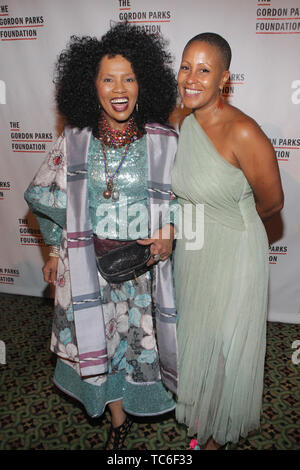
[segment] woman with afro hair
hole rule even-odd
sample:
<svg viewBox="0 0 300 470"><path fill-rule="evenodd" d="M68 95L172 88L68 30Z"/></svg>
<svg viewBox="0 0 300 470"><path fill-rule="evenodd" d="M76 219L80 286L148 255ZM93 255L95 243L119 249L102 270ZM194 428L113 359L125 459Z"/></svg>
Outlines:
<svg viewBox="0 0 300 470"><path fill-rule="evenodd" d="M177 134L166 122L177 101L176 81L170 66L170 57L161 38L146 33L129 24L116 24L100 40L89 37L72 37L67 49L60 54L56 70L56 99L59 112L65 122L64 130L25 193L25 200L37 217L46 244L50 245L50 256L43 268L44 280L56 286L51 349L57 356L54 383L64 392L80 401L92 417L102 416L107 404L111 414L111 426L105 449L121 449L132 423L128 415L159 415L175 408L172 392L176 394L177 376L176 314L174 301L171 259L177 203L171 188L171 171L177 144ZM98 267L101 255L117 248L125 249L129 244L144 251L148 248L147 268L122 282L100 275Z"/></svg>

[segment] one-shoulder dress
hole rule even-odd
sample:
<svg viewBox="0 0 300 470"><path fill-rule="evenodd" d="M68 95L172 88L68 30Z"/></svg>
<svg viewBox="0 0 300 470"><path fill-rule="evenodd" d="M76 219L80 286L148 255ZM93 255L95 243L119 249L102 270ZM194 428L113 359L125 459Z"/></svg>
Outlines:
<svg viewBox="0 0 300 470"><path fill-rule="evenodd" d="M268 285L268 242L264 226L257 212L252 190L243 172L225 160L218 152L192 113L185 120L181 129L178 150L172 176L172 188L179 200L182 223L175 249L174 266L175 287L178 316L179 384L176 416L178 421L187 425L189 435L196 435L200 445L205 443L211 436L221 445L227 442L237 442L240 436L244 437L251 431L259 428L262 403L264 363L266 342L267 293ZM204 207L204 223L199 216ZM191 240L192 233L197 234L198 240ZM204 239L202 249L200 244L203 235Z"/></svg>

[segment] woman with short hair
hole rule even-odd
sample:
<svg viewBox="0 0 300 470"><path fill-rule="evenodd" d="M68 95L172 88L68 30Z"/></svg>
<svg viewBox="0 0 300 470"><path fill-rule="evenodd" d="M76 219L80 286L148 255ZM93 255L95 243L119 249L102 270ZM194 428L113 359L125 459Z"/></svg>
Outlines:
<svg viewBox="0 0 300 470"><path fill-rule="evenodd" d="M204 207L204 228L204 246L200 249L188 249L189 238L185 236L177 240L175 252L175 286L178 317L179 382L176 414L178 421L187 424L189 436L196 435L201 449L216 449L228 442L237 442L240 437L259 427L262 401L266 327L268 276L268 242L263 222L283 207L283 195L277 161L271 143L255 121L236 108L223 101L222 90L229 77L231 50L226 40L216 33L203 33L191 39L184 49L178 77L179 92L184 106L193 112L185 119L181 127L177 154L172 177L172 188L176 195L184 217L184 227L197 224L197 207ZM191 205L194 211L183 211L186 205Z"/></svg>

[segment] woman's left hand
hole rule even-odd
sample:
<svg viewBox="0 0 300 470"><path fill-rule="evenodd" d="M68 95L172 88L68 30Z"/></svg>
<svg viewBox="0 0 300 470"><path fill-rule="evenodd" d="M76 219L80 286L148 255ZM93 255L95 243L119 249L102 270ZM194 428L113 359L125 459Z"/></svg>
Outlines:
<svg viewBox="0 0 300 470"><path fill-rule="evenodd" d="M150 266L154 264L159 261L163 261L167 259L171 255L172 251L174 236L174 226L169 224L162 227L161 229L157 230L151 238L143 240L138 240L137 242L142 245L150 245L151 258L147 265Z"/></svg>

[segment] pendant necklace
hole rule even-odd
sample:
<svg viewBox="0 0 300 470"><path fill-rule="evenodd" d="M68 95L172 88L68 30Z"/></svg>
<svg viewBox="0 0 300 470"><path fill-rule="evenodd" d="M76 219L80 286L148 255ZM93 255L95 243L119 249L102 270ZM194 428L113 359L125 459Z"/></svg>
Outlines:
<svg viewBox="0 0 300 470"><path fill-rule="evenodd" d="M119 201L120 194L114 183L114 178L120 169L126 157L130 144L141 137L142 133L139 132L133 117L130 118L126 127L121 130L116 130L110 127L103 114L102 115L98 127L99 138L101 141L105 167L105 177L106 189L103 193L103 197L106 199L112 198L113 201ZM126 146L119 165L113 175L109 175L105 146L106 145L112 148L121 148L126 145Z"/></svg>
<svg viewBox="0 0 300 470"><path fill-rule="evenodd" d="M113 174L114 175L109 175L108 171L106 153L104 144L102 140L101 140L104 159L105 169L105 180L107 188L106 189L103 193L103 197L106 199L112 198L113 201L118 201L120 196L120 194L114 184L114 178L120 169L124 161L130 145L130 142L127 144L119 165Z"/></svg>

